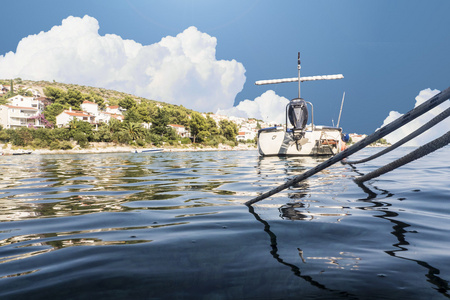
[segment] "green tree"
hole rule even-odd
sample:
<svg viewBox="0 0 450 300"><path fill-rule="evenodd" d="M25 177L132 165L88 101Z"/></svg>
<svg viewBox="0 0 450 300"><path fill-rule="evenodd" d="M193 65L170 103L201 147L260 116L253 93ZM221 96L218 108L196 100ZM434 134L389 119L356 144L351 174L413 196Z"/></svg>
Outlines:
<svg viewBox="0 0 450 300"><path fill-rule="evenodd" d="M46 97L50 99L53 102L57 102L63 105L63 104L67 103L65 102L65 98L66 92L63 90L55 87L49 86L48 86L44 88L43 91Z"/></svg>
<svg viewBox="0 0 450 300"><path fill-rule="evenodd" d="M126 133L132 140L136 140L143 137L143 129L139 123L135 123L127 122L128 123L124 123L124 125L122 128L122 130L126 132Z"/></svg>
<svg viewBox="0 0 450 300"><path fill-rule="evenodd" d="M25 90L21 87L20 86L17 92L17 94L24 96L29 97L33 96L32 92L28 90Z"/></svg>
<svg viewBox="0 0 450 300"><path fill-rule="evenodd" d="M111 97L107 99L108 104L111 106L120 105L117 103L121 102L119 101L121 100L116 97Z"/></svg>
<svg viewBox="0 0 450 300"><path fill-rule="evenodd" d="M189 118L187 110L182 106L176 107L178 106L168 106L166 109L169 115L169 124L176 124L186 126L190 125L189 124Z"/></svg>
<svg viewBox="0 0 450 300"><path fill-rule="evenodd" d="M0 124L0 141L4 142L8 142L10 140L10 136L7 132L7 131L2 128Z"/></svg>
<svg viewBox="0 0 450 300"><path fill-rule="evenodd" d="M113 118L112 117L108 123L107 128L108 129L110 133L114 133L119 132L122 127L122 123L118 120Z"/></svg>
<svg viewBox="0 0 450 300"><path fill-rule="evenodd" d="M30 145L33 140L33 137L31 131L32 129L26 127L22 127L18 129L8 129L7 132L9 135L11 139L12 144L18 146L25 146Z"/></svg>
<svg viewBox="0 0 450 300"><path fill-rule="evenodd" d="M140 123L142 122L141 117L136 107L131 107L133 108L128 109L125 114L125 122L128 123Z"/></svg>
<svg viewBox="0 0 450 300"><path fill-rule="evenodd" d="M166 135L170 132L170 128L168 128L169 120L169 116L167 112L164 108L158 108L156 115L153 117L152 121L152 125L150 131L155 134L162 135L160 136Z"/></svg>
<svg viewBox="0 0 450 300"><path fill-rule="evenodd" d="M58 103L54 103L50 105L49 105L45 108L44 113L45 119L54 124L56 124L56 116L63 112L65 108L64 107L62 104Z"/></svg>
<svg viewBox="0 0 450 300"><path fill-rule="evenodd" d="M136 102L132 97L127 95L126 97L119 101L118 105L123 108L127 110L128 110L137 106Z"/></svg>
<svg viewBox="0 0 450 300"><path fill-rule="evenodd" d="M215 136L220 134L219 127L218 129L217 124L215 120L209 115L206 118L207 129L212 136Z"/></svg>
<svg viewBox="0 0 450 300"><path fill-rule="evenodd" d="M227 140L231 141L235 141L238 134L238 130L237 126L234 122L227 120L221 120L219 123L220 129L222 134Z"/></svg>
<svg viewBox="0 0 450 300"><path fill-rule="evenodd" d="M99 126L98 130L93 133L93 141L98 142L111 142L112 140L113 135L108 125L103 123Z"/></svg>
<svg viewBox="0 0 450 300"><path fill-rule="evenodd" d="M152 118L156 113L157 111L155 105L154 105L147 101L143 101L137 106L136 111L139 115L141 121L145 123L150 123L152 122Z"/></svg>
<svg viewBox="0 0 450 300"><path fill-rule="evenodd" d="M189 122L189 126L191 134L194 138L193 142L196 143L198 138L198 142L202 142L204 137L205 137L205 134L199 135L199 133L205 131L207 132L208 127L207 126L206 120L201 114L197 112L193 112L191 115L191 119Z"/></svg>
<svg viewBox="0 0 450 300"><path fill-rule="evenodd" d="M81 108L81 105L85 99L83 94L80 91L72 89L69 89L66 94L65 97L65 102L75 109L78 110L82 109Z"/></svg>
<svg viewBox="0 0 450 300"><path fill-rule="evenodd" d="M73 138L76 142L77 140L78 145L83 148L87 148L89 145L88 139L87 135L83 132L79 131L77 131L73 134Z"/></svg>

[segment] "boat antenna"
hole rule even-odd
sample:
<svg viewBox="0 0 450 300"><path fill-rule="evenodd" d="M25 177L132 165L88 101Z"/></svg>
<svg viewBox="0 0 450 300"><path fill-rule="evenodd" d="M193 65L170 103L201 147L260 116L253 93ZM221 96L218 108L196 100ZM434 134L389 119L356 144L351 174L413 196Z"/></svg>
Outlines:
<svg viewBox="0 0 450 300"><path fill-rule="evenodd" d="M301 63L300 58L300 52L298 52L298 98L301 98L301 94L300 85L301 81L300 76Z"/></svg>
<svg viewBox="0 0 450 300"><path fill-rule="evenodd" d="M337 125L336 127L339 127L340 120L343 106L345 95L345 91L344 91L342 99L341 104L339 115Z"/></svg>

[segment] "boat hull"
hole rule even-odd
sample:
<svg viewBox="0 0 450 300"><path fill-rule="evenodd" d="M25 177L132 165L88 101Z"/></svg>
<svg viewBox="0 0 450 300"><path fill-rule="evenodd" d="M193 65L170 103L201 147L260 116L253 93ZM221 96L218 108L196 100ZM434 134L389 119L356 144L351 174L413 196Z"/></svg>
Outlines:
<svg viewBox="0 0 450 300"><path fill-rule="evenodd" d="M334 155L340 152L345 145L341 138L342 129L340 128L320 126L315 126L313 130L312 128L307 128L302 138L296 142L293 136L293 132L282 128L269 128L261 129L258 133L258 150L261 156L311 156Z"/></svg>

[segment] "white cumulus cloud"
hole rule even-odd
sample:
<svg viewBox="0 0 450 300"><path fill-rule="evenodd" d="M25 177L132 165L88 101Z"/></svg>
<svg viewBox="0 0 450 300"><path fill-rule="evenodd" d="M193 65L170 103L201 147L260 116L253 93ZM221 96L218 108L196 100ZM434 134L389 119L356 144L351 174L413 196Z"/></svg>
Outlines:
<svg viewBox="0 0 450 300"><path fill-rule="evenodd" d="M445 101L445 102L421 116L388 135L385 138L389 143L393 144L417 129L426 123L449 107L450 107L449 101ZM450 129L450 118L447 118L404 145L405 146L420 146L429 142L445 134ZM440 92L439 90L432 90L428 88L421 91L415 99L416 100L415 107L416 107ZM382 127L390 123L404 114L395 111L391 111L388 116L384 121Z"/></svg>
<svg viewBox="0 0 450 300"><path fill-rule="evenodd" d="M143 45L132 40L126 40L115 34L98 35L99 25L95 18L88 16L82 18L70 16L62 21L61 25L55 26L48 31L26 37L19 42L16 52L9 52L0 56L0 78L17 78L65 82L113 89L152 99L180 105L203 112L207 112L232 107L236 96L242 89L245 82L245 70L242 64L234 60L217 60L215 56L217 39L199 31L196 27L190 27L174 37L168 36L151 45Z"/></svg>
<svg viewBox="0 0 450 300"><path fill-rule="evenodd" d="M245 100L241 102L236 106L229 109L220 110L216 113L224 115L248 118L254 118L262 120L269 123L285 123L285 113L286 105L290 102L287 98L279 96L272 90L269 90L253 100Z"/></svg>

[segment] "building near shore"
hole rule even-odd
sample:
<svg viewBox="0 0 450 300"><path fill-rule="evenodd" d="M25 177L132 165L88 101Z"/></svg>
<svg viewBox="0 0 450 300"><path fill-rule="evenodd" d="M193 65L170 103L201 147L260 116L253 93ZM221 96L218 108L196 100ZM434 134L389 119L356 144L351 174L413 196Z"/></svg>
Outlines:
<svg viewBox="0 0 450 300"><path fill-rule="evenodd" d="M183 137L189 137L191 136L189 131L184 127L186 126L174 124L169 124L168 127L174 128L178 136Z"/></svg>
<svg viewBox="0 0 450 300"><path fill-rule="evenodd" d="M76 119L80 121L84 121L93 124L95 123L95 116L88 113L88 112L72 110L71 107L69 110L65 110L57 116L56 117L56 126L59 127L63 127L68 125L71 120Z"/></svg>
<svg viewBox="0 0 450 300"><path fill-rule="evenodd" d="M20 95L17 95L6 100L8 104L0 105L0 125L4 128L17 128L30 126L39 127L43 127L37 118L37 116L43 112L45 106L42 98L36 97L28 97Z"/></svg>

